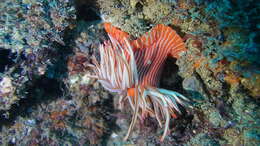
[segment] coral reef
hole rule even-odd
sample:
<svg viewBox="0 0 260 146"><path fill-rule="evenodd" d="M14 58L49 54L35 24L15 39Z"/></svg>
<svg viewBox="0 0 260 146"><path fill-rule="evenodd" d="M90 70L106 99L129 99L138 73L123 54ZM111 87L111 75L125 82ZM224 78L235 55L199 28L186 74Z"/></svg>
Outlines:
<svg viewBox="0 0 260 146"><path fill-rule="evenodd" d="M10 49L14 52L19 52L17 53L25 52L26 54L32 52L37 52L37 51L47 47L51 47L51 43L56 42L64 45L61 35L62 33L69 24L69 20L74 19L74 9L70 1L60 1L56 0L52 1L36 0L25 0L21 1L15 0L9 1L2 1L0 9L2 14L0 18L2 22L0 29L1 34L0 37L0 48Z"/></svg>
<svg viewBox="0 0 260 146"><path fill-rule="evenodd" d="M0 145L260 145L260 120L259 93L260 89L259 34L259 2L252 0L220 0L216 1L204 0L74 0L2 0L0 4L0 120ZM156 119L151 117L142 121L137 121L130 138L126 141L122 141L131 121L131 107L127 103L122 111L118 107L118 96L108 92L94 79L88 77L93 74L88 65L92 63L92 57L99 59L98 47L107 37L103 29L102 22L109 22L127 32L135 39L149 30L157 24L164 24L173 28L184 40L188 50L182 57L176 60L172 59L167 60L159 87L180 92L193 101L193 109L180 117L170 121L169 134L162 143L158 137L162 135L163 131L156 123Z"/></svg>
<svg viewBox="0 0 260 146"><path fill-rule="evenodd" d="M9 50L6 56L14 56L5 59L12 61L12 65L7 66L7 63L3 63L0 70L5 71L4 75L0 75L2 79L1 83L8 84L6 79L9 79L12 85L12 90L7 95L6 91L1 92L0 105L0 110L4 110L6 111L10 109L11 105L16 104L22 97L22 89L26 82L30 80L34 76L40 76L45 74L48 65L51 65L50 58L53 57L49 54L57 50L57 44L64 45L63 36L65 30L72 23L75 18L75 10L72 2L64 1L26 0L21 1L17 0L13 0L9 1L0 1L0 43L1 53L4 50Z"/></svg>

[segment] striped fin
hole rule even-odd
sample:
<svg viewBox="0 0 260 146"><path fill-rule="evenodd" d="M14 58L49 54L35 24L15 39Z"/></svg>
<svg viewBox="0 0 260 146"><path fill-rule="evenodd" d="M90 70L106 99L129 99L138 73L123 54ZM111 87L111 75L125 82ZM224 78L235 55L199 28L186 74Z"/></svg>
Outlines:
<svg viewBox="0 0 260 146"><path fill-rule="evenodd" d="M180 53L187 50L183 41L181 37L171 28L165 25L161 24L156 25L151 31L146 33L138 39L130 41L130 37L128 33L124 32L117 28L113 27L111 23L104 23L104 27L109 36L113 38L119 43L122 48L127 47L126 40L130 42L131 47L134 52L135 59L136 61L139 78L142 85L146 85L157 86L158 84L162 68L167 57L168 56L178 58ZM125 52L127 60L129 59L129 55Z"/></svg>
<svg viewBox="0 0 260 146"><path fill-rule="evenodd" d="M137 64L137 68L139 76L139 80L142 81L142 85L144 86L149 85L153 86L157 86L159 81L162 68L166 59L169 55L173 57L178 58L179 57L179 53L183 51L186 51L185 45L181 38L174 30L169 27L162 24L157 24L159 25L155 26L152 30L141 37L139 39L132 41L132 45L135 51L135 56Z"/></svg>
<svg viewBox="0 0 260 146"><path fill-rule="evenodd" d="M166 39L163 41L168 41L166 42L161 44L160 48L165 49L169 56L176 58L179 58L179 53L187 50L184 43L182 39L174 30L167 26L162 24L158 24L149 32L148 32L139 38L135 40L131 41L131 45L133 48L133 50L144 49L148 49L155 43L161 39ZM111 23L106 22L105 24L104 22L104 27L107 33L120 43L123 46L125 46L125 39L129 39L130 37L128 33L122 31L118 28L114 27Z"/></svg>
<svg viewBox="0 0 260 146"><path fill-rule="evenodd" d="M158 34L157 36L158 32L154 29L153 28L150 32L146 32L144 35L137 39L132 41L131 44L133 47L133 48L137 50L137 49L141 49L148 48L158 39Z"/></svg>
<svg viewBox="0 0 260 146"><path fill-rule="evenodd" d="M166 39L163 41L168 41L163 44L160 44L164 46L159 46L163 49L166 49L169 56L176 58L179 58L179 53L187 50L183 41L181 37L171 28L167 26L162 24L158 24L149 32L148 32L136 40L132 41L132 45L134 49L138 50L139 49L144 49L144 48L148 49L155 43L161 39Z"/></svg>
<svg viewBox="0 0 260 146"><path fill-rule="evenodd" d="M127 38L129 38L129 34L120 30L120 29L113 26L112 25L111 23L106 23L108 22L104 23L104 28L105 30L108 34L109 35L121 44L121 46L125 46L126 45L125 42L125 38L129 39Z"/></svg>

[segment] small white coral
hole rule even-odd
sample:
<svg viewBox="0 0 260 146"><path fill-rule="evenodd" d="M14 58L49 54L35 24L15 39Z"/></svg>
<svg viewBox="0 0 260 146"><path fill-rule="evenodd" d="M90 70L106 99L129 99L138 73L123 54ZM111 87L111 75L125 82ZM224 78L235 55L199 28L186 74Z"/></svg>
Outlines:
<svg viewBox="0 0 260 146"><path fill-rule="evenodd" d="M10 93L14 91L14 87L12 85L12 80L8 77L4 77L0 83L0 95L5 95Z"/></svg>

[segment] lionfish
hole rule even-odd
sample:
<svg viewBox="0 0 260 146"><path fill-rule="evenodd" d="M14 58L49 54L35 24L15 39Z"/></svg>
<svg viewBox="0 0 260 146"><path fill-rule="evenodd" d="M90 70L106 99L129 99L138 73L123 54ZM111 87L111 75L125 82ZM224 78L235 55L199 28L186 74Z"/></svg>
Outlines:
<svg viewBox="0 0 260 146"><path fill-rule="evenodd" d="M158 24L149 32L148 32L136 40L131 40L130 35L127 33L122 31L118 28L112 26L111 23L104 23L104 27L110 39L99 46L100 58L100 63L94 56L92 68L95 74L91 77L97 78L104 88L111 92L115 92L120 95L119 104L119 108L122 108L123 101L128 100L134 113L127 133L124 140L127 140L138 118L142 120L149 116L156 118L161 128L164 123L164 131L160 140L163 141L168 132L170 119L171 117L176 118L178 114L181 114L180 105L184 107L189 106L189 99L179 93L164 89L158 88L159 80L165 61L168 56L179 58L180 55L187 50L184 43L179 35L171 28L162 24Z"/></svg>

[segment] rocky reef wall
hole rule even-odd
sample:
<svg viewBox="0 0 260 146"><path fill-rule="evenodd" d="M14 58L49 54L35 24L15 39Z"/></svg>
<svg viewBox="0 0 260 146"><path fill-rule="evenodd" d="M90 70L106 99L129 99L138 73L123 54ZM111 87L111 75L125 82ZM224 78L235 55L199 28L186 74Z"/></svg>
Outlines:
<svg viewBox="0 0 260 146"><path fill-rule="evenodd" d="M259 102L260 94L259 29L259 16L260 10L258 2L253 0L220 0L214 1L204 0L86 0L2 0L0 4L0 145L215 145L260 145L260 113ZM168 59L163 70L160 87L180 92L193 101L193 109L187 110L184 115L171 121L169 134L162 143L158 140L164 130L158 126L154 118L148 118L143 121L138 121L128 141L123 141L131 120L132 111L130 105L125 105L124 111L118 108L118 95L110 93L104 89L96 80L89 77L93 72L88 65L92 60L93 56L99 57L98 46L108 38L103 28L103 22L110 22L136 39L157 24L165 24L174 29L183 39L188 51L178 59Z"/></svg>

